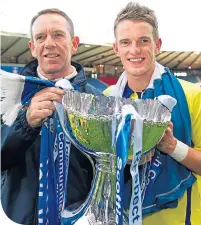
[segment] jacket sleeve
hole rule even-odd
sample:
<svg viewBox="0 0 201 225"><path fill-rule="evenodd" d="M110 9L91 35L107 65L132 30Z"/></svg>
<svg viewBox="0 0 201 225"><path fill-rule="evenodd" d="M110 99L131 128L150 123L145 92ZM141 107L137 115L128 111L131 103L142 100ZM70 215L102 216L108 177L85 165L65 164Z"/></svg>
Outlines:
<svg viewBox="0 0 201 225"><path fill-rule="evenodd" d="M3 124L1 126L1 171L12 168L14 166L18 165L22 162L23 162L25 158L25 154L29 147L33 144L37 137L40 131L40 128L36 129L31 128L27 122L26 117L26 110L21 110L18 115L17 119L15 121L12 126L8 127L7 125Z"/></svg>

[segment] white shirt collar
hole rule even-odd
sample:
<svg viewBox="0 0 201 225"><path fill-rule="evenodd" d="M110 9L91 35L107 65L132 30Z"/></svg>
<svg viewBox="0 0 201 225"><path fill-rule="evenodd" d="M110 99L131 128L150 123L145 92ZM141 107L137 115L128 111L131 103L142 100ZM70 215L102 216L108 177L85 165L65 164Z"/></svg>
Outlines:
<svg viewBox="0 0 201 225"><path fill-rule="evenodd" d="M157 62L155 62L155 69L150 81L149 84L146 89L150 89L148 88L153 89L154 87L154 80L161 79L161 75L165 72L165 68L160 64Z"/></svg>
<svg viewBox="0 0 201 225"><path fill-rule="evenodd" d="M74 77L78 74L75 67L71 65L71 66L73 70L74 71L70 74L62 78L59 78L51 81L57 81L61 79L65 79L64 78L68 80L72 79ZM38 77L44 80L49 80L39 72L39 67L37 67L37 71Z"/></svg>

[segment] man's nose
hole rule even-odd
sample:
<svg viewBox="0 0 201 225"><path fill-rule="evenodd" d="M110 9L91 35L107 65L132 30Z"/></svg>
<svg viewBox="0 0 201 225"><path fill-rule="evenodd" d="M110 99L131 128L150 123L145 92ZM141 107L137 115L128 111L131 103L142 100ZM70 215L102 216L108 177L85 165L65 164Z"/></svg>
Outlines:
<svg viewBox="0 0 201 225"><path fill-rule="evenodd" d="M129 49L132 55L133 54L134 55L140 53L140 48L136 42L132 42L130 49Z"/></svg>
<svg viewBox="0 0 201 225"><path fill-rule="evenodd" d="M50 35L47 35L45 42L45 47L48 48L55 47L56 46L54 38Z"/></svg>

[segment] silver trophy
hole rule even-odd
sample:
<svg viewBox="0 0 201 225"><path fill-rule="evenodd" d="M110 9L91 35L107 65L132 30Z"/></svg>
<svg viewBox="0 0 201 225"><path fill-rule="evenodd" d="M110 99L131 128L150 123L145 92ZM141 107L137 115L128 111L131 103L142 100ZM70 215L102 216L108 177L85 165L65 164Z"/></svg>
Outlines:
<svg viewBox="0 0 201 225"><path fill-rule="evenodd" d="M172 103L171 96L156 100L136 100L120 98L100 96L96 96L84 93L79 93L73 90L67 90L62 102L64 114L59 116L60 121L63 129L70 141L88 157L92 163L91 157L95 158L94 173L94 178L90 192L84 203L76 209L64 209L62 213L62 224L69 224L111 225L118 224L135 224L130 221L132 216L131 209L125 210L121 201L123 198L123 170L126 163L131 164L131 175L133 170L134 176L138 176L137 165L146 165L151 159L154 154L154 148L161 138L171 118L171 110L175 103ZM138 194L140 201L136 204L141 205L142 203L143 184L140 185L142 190ZM135 186L136 180L133 176L133 186ZM125 141L125 145L122 141L121 137ZM139 150L140 156L138 155L137 150ZM146 183L146 176L143 181Z"/></svg>

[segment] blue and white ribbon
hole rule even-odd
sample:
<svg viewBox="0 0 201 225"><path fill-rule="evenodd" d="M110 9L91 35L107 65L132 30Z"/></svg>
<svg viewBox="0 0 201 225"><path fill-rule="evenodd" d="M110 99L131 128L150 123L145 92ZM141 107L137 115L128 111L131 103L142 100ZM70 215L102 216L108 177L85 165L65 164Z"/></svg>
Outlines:
<svg viewBox="0 0 201 225"><path fill-rule="evenodd" d="M127 161L128 155L129 146L129 142L131 127L131 116L132 115L128 114L124 116L122 116L122 120L118 127L116 143L116 187L115 208L115 224L118 225L122 225L123 223L123 214L124 204L123 200L124 182L124 169Z"/></svg>
<svg viewBox="0 0 201 225"><path fill-rule="evenodd" d="M129 212L129 225L142 225L142 206L141 191L139 175L138 167L142 153L142 149L143 125L143 120L139 115L134 108L134 107L129 106L129 111L131 111L134 121L134 128L133 135L134 133L133 139L134 137L133 146L133 158L130 170L132 177L133 188L132 193Z"/></svg>
<svg viewBox="0 0 201 225"><path fill-rule="evenodd" d="M60 124L59 123L58 118L56 121L57 132L57 136L56 139L57 145L56 143L58 155L57 157L56 164L57 192L58 207L59 213L59 218L63 209L64 209L66 196L67 190L67 183L68 171L69 163L70 151L71 143L68 139L64 133Z"/></svg>
<svg viewBox="0 0 201 225"><path fill-rule="evenodd" d="M61 213L64 207L66 197L67 187L67 177L71 144L64 133L56 117L54 121L52 118L48 118L42 125L41 145L40 162L40 174L39 185L38 214L39 218L38 220L38 224L60 224L60 219ZM53 133L53 121L55 122L54 127L57 129ZM54 158L54 152L57 155Z"/></svg>
<svg viewBox="0 0 201 225"><path fill-rule="evenodd" d="M142 225L142 209L141 192L139 175L138 168L142 152L142 142L143 124L143 120L136 111L133 106L129 105L122 106L122 120L118 127L117 135L116 148L117 153L116 184L116 201L115 224L118 225L123 225L123 200L124 178L124 168L126 164L127 160L130 143L129 139L131 135L133 135L134 140L133 145L133 159L131 167L131 172L133 184L132 198L131 198L129 214L129 225ZM131 126L131 122L134 118L134 129L133 134L130 133L132 129Z"/></svg>

